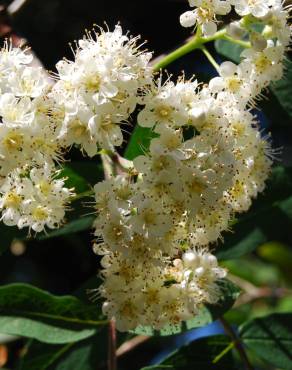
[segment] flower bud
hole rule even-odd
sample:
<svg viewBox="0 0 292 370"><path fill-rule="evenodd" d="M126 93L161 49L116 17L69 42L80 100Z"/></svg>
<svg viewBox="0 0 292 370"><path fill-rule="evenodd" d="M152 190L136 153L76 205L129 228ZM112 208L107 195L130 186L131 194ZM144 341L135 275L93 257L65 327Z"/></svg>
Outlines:
<svg viewBox="0 0 292 370"><path fill-rule="evenodd" d="M231 23L226 27L227 32L228 33L226 34L235 39L241 39L245 33L246 31L243 29L238 21L236 21Z"/></svg>
<svg viewBox="0 0 292 370"><path fill-rule="evenodd" d="M253 49L260 52L264 50L267 46L267 40L260 34L255 32L251 34L250 39Z"/></svg>
<svg viewBox="0 0 292 370"><path fill-rule="evenodd" d="M190 27L194 26L196 22L196 18L194 12L192 11L186 11L185 13L181 14L180 19L180 24L184 27Z"/></svg>

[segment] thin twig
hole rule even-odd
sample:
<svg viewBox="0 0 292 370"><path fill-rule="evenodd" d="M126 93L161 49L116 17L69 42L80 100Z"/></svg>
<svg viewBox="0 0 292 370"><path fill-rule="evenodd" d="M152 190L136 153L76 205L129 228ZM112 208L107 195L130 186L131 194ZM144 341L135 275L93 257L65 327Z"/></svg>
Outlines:
<svg viewBox="0 0 292 370"><path fill-rule="evenodd" d="M232 340L237 351L238 351L239 355L244 363L247 370L254 370L248 358L246 353L240 340L237 336L231 325L222 317L219 319L223 326L226 333Z"/></svg>
<svg viewBox="0 0 292 370"><path fill-rule="evenodd" d="M207 49L205 46L203 46L200 48L205 55L208 60L214 68L215 68L218 73L219 71L219 66L217 62L215 60L211 54Z"/></svg>
<svg viewBox="0 0 292 370"><path fill-rule="evenodd" d="M117 357L123 356L125 354L131 351L146 341L150 339L150 337L148 336L139 335L125 342L117 349L116 353Z"/></svg>
<svg viewBox="0 0 292 370"><path fill-rule="evenodd" d="M258 299L273 297L274 298L280 298L288 296L292 296L292 290L283 287L275 288L266 286L264 287L258 287L254 285L248 281L232 274L229 274L229 279L241 288L243 292L240 296L235 302L234 307L237 307L247 303L252 302Z"/></svg>
<svg viewBox="0 0 292 370"><path fill-rule="evenodd" d="M110 320L108 328L108 370L117 370L117 365L116 346L116 329L115 322L114 320Z"/></svg>

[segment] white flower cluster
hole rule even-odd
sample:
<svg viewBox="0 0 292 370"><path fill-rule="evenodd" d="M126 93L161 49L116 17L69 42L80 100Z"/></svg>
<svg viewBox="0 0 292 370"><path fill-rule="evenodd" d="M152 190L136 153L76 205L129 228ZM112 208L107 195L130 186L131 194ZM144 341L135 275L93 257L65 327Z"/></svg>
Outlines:
<svg viewBox="0 0 292 370"><path fill-rule="evenodd" d="M118 24L113 32L102 31L93 38L91 34L79 41L74 62L63 60L57 64L57 82L53 84L41 67L35 67L31 65L33 57L28 51L13 47L7 42L0 53L0 188L0 207L3 222L8 225L16 225L20 228L27 227L37 232L43 231L45 227L54 228L59 227L63 220L66 206L74 195L71 189L66 189L64 179L55 179L60 175L55 166L61 163L64 152L74 144L79 145L82 151L91 156L97 155L98 148L112 150L123 143L122 126L128 120L130 115L135 109L142 91L152 81L152 70L148 65L152 53L141 52L136 38L130 38L122 34L122 29Z"/></svg>
<svg viewBox="0 0 292 370"><path fill-rule="evenodd" d="M194 7L194 10L187 11L180 16L180 22L183 27L200 27L204 36L212 36L217 30L217 25L218 21L216 17L230 13L233 8L241 18L240 22L233 22L229 28L234 36L241 37L246 29L253 30L249 27L254 23L260 23L265 26L264 31L265 36L271 39L276 37L283 44L288 45L291 34L290 27L286 24L289 16L288 9L283 8L283 0L254 0L250 1L246 0L188 0L190 7ZM260 45L259 39L256 44Z"/></svg>
<svg viewBox="0 0 292 370"><path fill-rule="evenodd" d="M195 12L185 14L182 18L186 25L198 24L205 35L216 32L215 15L229 13L233 4L238 14L247 16L244 29L241 23L231 25L228 32L249 33L251 44L242 54L242 60L239 65L229 62L223 62L219 68L219 76L212 79L209 84L202 87L194 80L186 81L182 77L175 83L168 79L164 84L161 77L145 88L139 104L145 105L138 115L138 125L151 129L154 136L150 143L149 152L134 159L130 173L106 180L95 187L96 207L98 215L95 224L96 243L95 250L102 255L103 277L104 281L98 292L105 300L103 311L110 318L115 318L119 330L130 330L141 324L160 329L168 323L177 324L194 316L203 304L217 302L220 295L218 281L226 276L226 271L218 266L216 257L208 252L208 246L220 239L222 231L227 230L236 213L248 210L252 201L263 189L271 168L273 153L267 138L261 136L257 122L251 111L262 91L273 81L282 77L284 53L290 38L290 30L287 24L288 13L277 3L254 1L211 1L191 0L189 5L196 6ZM256 33L251 26L258 23L262 25L262 33Z"/></svg>
<svg viewBox="0 0 292 370"><path fill-rule="evenodd" d="M53 86L52 95L56 101L63 106L64 117L58 138L67 146L74 144L79 144L84 152L91 156L97 155L97 148L112 150L123 143L122 125L126 123L130 115L135 109L140 91L145 85L151 82L152 71L148 65L152 53L141 52L136 43L138 38L130 38L122 34L122 29L118 24L113 32L106 32L102 30L100 34L88 34L88 38L79 41L75 55L74 62L66 60L58 62L57 67L59 81Z"/></svg>
<svg viewBox="0 0 292 370"><path fill-rule="evenodd" d="M224 277L226 273L224 269L220 268L215 257L206 251L194 249L183 254L182 258L174 259L171 264L166 261L153 257L149 250L149 244L141 245L141 240L136 240L140 247L146 248L143 253L131 255L131 259L122 255L109 254L103 258L104 276L105 280L101 292L108 299L103 305L103 312L109 317L115 317L118 330L123 331L133 329L139 325L153 325L157 330L170 323L178 324L183 320L187 320L195 316L203 303L216 303L221 294L220 289L213 281ZM145 259L145 254L148 254L148 260Z"/></svg>
<svg viewBox="0 0 292 370"><path fill-rule="evenodd" d="M61 147L57 137L57 122L55 118L59 115L47 94L51 85L41 67L30 66L33 56L28 51L13 47L7 42L0 52L0 115L1 119L0 128L0 209L2 213L1 219L7 225L16 225L20 228L28 227L36 232L42 231L44 227L55 228L60 225L64 216L65 206L71 196L71 192L65 188L63 180L53 180L57 173L55 169L55 161L61 160Z"/></svg>
<svg viewBox="0 0 292 370"><path fill-rule="evenodd" d="M29 66L32 57L25 51L5 45L0 54L0 208L4 224L28 227L36 232L57 227L62 223L67 205L74 193L65 187L64 179L60 179L56 166L62 159L62 153L73 145L78 145L83 153L93 157L101 148L112 152L123 143L122 127L139 104L138 124L149 129L153 135L148 152L134 159L132 167L116 176L99 183L94 187L97 217L94 225L96 238L95 251L102 256L102 284L98 291L104 299L103 311L110 318L116 318L118 330L130 330L141 324L160 329L168 323L177 324L194 316L204 304L218 302L221 292L218 281L226 276L226 271L218 266L216 257L208 251L208 246L220 239L223 231L227 230L236 213L246 211L255 197L263 190L271 167L273 152L268 141L261 136L256 120L251 111L262 91L270 82L282 78L284 53L290 39L290 30L287 24L288 15L279 1L207 0L188 0L196 9L183 15L181 19L185 26L198 25L205 35L216 32L216 15L228 14L232 4L243 20L231 24L227 30L232 37L249 34L251 47L245 49L239 66L225 61L219 68L219 76L212 79L208 85L201 86L197 81L181 78L175 83L169 79L163 83L162 77L156 78L148 64L152 54L140 50L136 39L123 35L119 24L114 30L91 34L78 42L74 61L63 60L57 64L58 78L54 85L48 82L42 69ZM255 32L254 24L260 24L261 32Z"/></svg>
<svg viewBox="0 0 292 370"><path fill-rule="evenodd" d="M20 229L27 226L36 232L42 232L46 226L52 229L60 226L65 214L65 206L68 199L72 194L69 189L65 188L63 179L56 179L51 176L56 176L56 172L46 163L43 167L35 167L28 171L24 169L16 169L10 172L0 188L0 207L2 210L2 219L5 224L9 226L17 225Z"/></svg>
<svg viewBox="0 0 292 370"><path fill-rule="evenodd" d="M149 153L134 159L134 166L138 177L137 181L126 175L104 181L95 186L98 217L95 224L96 234L103 242L96 245L97 252L104 255L103 262L105 280L99 292L106 298L103 311L116 319L119 330L132 329L140 323L160 328L168 322L177 323L194 315L203 303L214 303L219 296L209 292L218 292L217 280L225 276L225 271L217 266L216 258L204 248L221 237L221 232L227 229L234 214L248 209L252 200L263 187L270 170L269 145L260 135L253 116L234 99L227 100L226 92L216 93L209 87L198 89L196 81L184 82L182 78L175 85L172 81L162 85L160 81L145 94L144 101L145 106L138 116L138 122L143 127L151 127L158 136L151 141ZM201 276L208 284L204 295L200 288ZM189 265L185 272L187 258L194 258L195 263ZM148 289L152 293L153 305L149 304ZM197 294L190 293L189 284L195 288ZM197 254L202 257L189 257Z"/></svg>

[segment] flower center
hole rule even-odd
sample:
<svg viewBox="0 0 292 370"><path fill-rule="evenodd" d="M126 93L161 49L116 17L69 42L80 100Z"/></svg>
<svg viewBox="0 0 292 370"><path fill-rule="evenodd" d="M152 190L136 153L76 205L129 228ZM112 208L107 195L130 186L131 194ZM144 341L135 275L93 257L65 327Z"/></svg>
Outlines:
<svg viewBox="0 0 292 370"><path fill-rule="evenodd" d="M4 204L4 206L7 208L17 208L21 204L22 198L21 196L12 191L5 195Z"/></svg>
<svg viewBox="0 0 292 370"><path fill-rule="evenodd" d="M48 196L51 191L52 187L50 183L46 181L41 181L37 186L41 192L42 193L46 196Z"/></svg>
<svg viewBox="0 0 292 370"><path fill-rule="evenodd" d="M39 206L38 206L33 210L32 214L33 218L38 221L42 221L46 220L48 216L48 212L45 207Z"/></svg>
<svg viewBox="0 0 292 370"><path fill-rule="evenodd" d="M75 138L79 138L83 136L85 134L87 130L87 126L78 119L77 119L73 121L71 125L71 128L73 132L73 134Z"/></svg>
<svg viewBox="0 0 292 370"><path fill-rule="evenodd" d="M153 210L149 209L145 211L143 215L143 218L145 222L145 224L149 225L150 224L155 224L156 222L157 215L156 214Z"/></svg>
<svg viewBox="0 0 292 370"><path fill-rule="evenodd" d="M203 1L201 5L201 7L197 8L196 13L197 11L197 16L199 23L206 23L206 22L211 20L214 19L214 12L213 10L208 3Z"/></svg>
<svg viewBox="0 0 292 370"><path fill-rule="evenodd" d="M172 109L170 107L166 106L160 106L156 108L155 112L157 116L163 119L169 117L171 113Z"/></svg>
<svg viewBox="0 0 292 370"><path fill-rule="evenodd" d="M206 185L199 181L200 180L195 179L191 181L190 186L189 186L191 191L198 194L202 194L202 193L206 187Z"/></svg>
<svg viewBox="0 0 292 370"><path fill-rule="evenodd" d="M255 65L257 72L262 73L263 73L269 68L272 66L272 62L263 54L262 54L256 59L255 64Z"/></svg>
<svg viewBox="0 0 292 370"><path fill-rule="evenodd" d="M238 90L240 89L241 83L242 82L240 78L234 76L227 79L227 89L234 93L239 91Z"/></svg>
<svg viewBox="0 0 292 370"><path fill-rule="evenodd" d="M17 133L11 132L13 133L9 133L2 141L3 146L8 150L12 151L15 150L20 150L23 144L23 135Z"/></svg>
<svg viewBox="0 0 292 370"><path fill-rule="evenodd" d="M93 74L95 75L88 76L85 82L85 87L87 91L91 91L95 92L99 91L101 82L101 80L98 74Z"/></svg>
<svg viewBox="0 0 292 370"><path fill-rule="evenodd" d="M236 137L243 136L243 135L245 132L245 126L244 124L240 122L235 122L237 123L232 124L232 131L233 133Z"/></svg>

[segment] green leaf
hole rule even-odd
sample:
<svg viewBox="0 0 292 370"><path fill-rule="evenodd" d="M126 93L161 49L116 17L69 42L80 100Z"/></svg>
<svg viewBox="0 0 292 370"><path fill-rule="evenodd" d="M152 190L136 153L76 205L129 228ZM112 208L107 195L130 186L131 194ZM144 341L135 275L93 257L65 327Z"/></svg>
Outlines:
<svg viewBox="0 0 292 370"><path fill-rule="evenodd" d="M245 49L243 47L237 44L235 44L227 40L221 39L215 41L215 48L218 53L224 56L224 57L233 61L236 63L240 63L240 56L241 52Z"/></svg>
<svg viewBox="0 0 292 370"><path fill-rule="evenodd" d="M232 353L229 351L216 362L216 357L229 346L230 340L224 336L219 335L200 339L193 342L186 346L184 346L175 351L160 364L153 366L145 367L140 370L160 370L164 369L179 370L188 370L192 369L205 370L220 370L235 370L236 368L234 364Z"/></svg>
<svg viewBox="0 0 292 370"><path fill-rule="evenodd" d="M66 296L58 297L34 287L26 284L12 284L0 287L0 332L7 334L16 335L34 338L47 343L66 343L83 339L93 335L100 326L106 323L95 304L85 304L73 296Z"/></svg>
<svg viewBox="0 0 292 370"><path fill-rule="evenodd" d="M240 289L233 283L226 279L222 279L219 283L222 293L222 297L216 305L209 305L203 306L198 314L194 318L182 323L181 325L167 325L162 329L158 331L150 327L146 326L140 326L131 332L141 335L156 336L167 336L181 333L191 329L201 327L206 325L216 320L232 307L235 301L240 293Z"/></svg>
<svg viewBox="0 0 292 370"><path fill-rule="evenodd" d="M223 260L237 258L252 251L262 244L270 240L284 240L292 225L292 169L278 166L273 169L272 174L267 183L265 193L260 195L254 202L250 210L245 214L239 217L232 229L233 233L225 233L223 243L219 245L216 251L216 255L218 259Z"/></svg>
<svg viewBox="0 0 292 370"><path fill-rule="evenodd" d="M75 161L70 162L63 167L58 177L63 178L67 178L65 183L68 188L75 188L75 191L77 194L82 193L88 190L93 186L100 181L104 180L104 176L103 169L101 163L92 162L88 161Z"/></svg>
<svg viewBox="0 0 292 370"><path fill-rule="evenodd" d="M141 127L137 124L135 128L134 129L126 149L124 155L124 157L130 160L132 160L138 156L141 155L145 154L145 151L147 151L149 147L152 138L157 136L151 129L147 128Z"/></svg>
<svg viewBox="0 0 292 370"><path fill-rule="evenodd" d="M68 168L76 174L81 177L91 186L95 185L95 184L104 179L104 176L102 164L100 163L100 159L99 157L95 157L92 161L88 160L84 161L74 161L69 163L66 167ZM99 160L99 162L96 161Z"/></svg>
<svg viewBox="0 0 292 370"><path fill-rule="evenodd" d="M68 166L65 166L60 173L58 177L62 178L66 178L65 184L67 188L74 188L76 193L77 194L81 193L89 189L90 187L88 182L81 176Z"/></svg>
<svg viewBox="0 0 292 370"><path fill-rule="evenodd" d="M278 267L278 269L281 273L283 277L285 277L288 282L292 282L292 274L291 267L292 255L292 251L289 245L287 245L274 241L273 242L269 242L262 245L257 249L257 253L261 258L262 260L270 262L271 266Z"/></svg>
<svg viewBox="0 0 292 370"><path fill-rule="evenodd" d="M41 234L38 238L38 240L44 240L56 237L64 236L69 234L71 235L75 233L90 229L92 226L94 220L94 216L84 216L70 222L69 222L59 229L57 229L53 231L48 232L45 234Z"/></svg>
<svg viewBox="0 0 292 370"><path fill-rule="evenodd" d="M96 335L82 341L63 345L52 345L41 343L37 341L33 341L26 350L26 353L22 359L18 367L18 370L67 370L71 369L78 370L95 370L99 368L98 364L105 362L107 337L107 333L104 329L104 332L100 332Z"/></svg>
<svg viewBox="0 0 292 370"><path fill-rule="evenodd" d="M272 91L282 107L286 111L290 118L291 120L292 116L292 63L290 60L286 59L284 63L285 70L284 77L280 80L271 85L271 91Z"/></svg>
<svg viewBox="0 0 292 370"><path fill-rule="evenodd" d="M239 330L240 332L240 336L245 344L259 356L271 364L285 370L292 369L292 314L284 314L274 314L264 317L255 319L242 325Z"/></svg>
<svg viewBox="0 0 292 370"><path fill-rule="evenodd" d="M20 359L17 370L89 370L104 369L107 359L108 325L101 327L97 333L87 339L73 343L68 343L60 345L43 343L36 340L30 340L26 348L24 356ZM100 282L95 275L79 287L73 294L80 300L88 305L88 290L96 289ZM117 332L117 347L134 336L129 333L124 332Z"/></svg>
<svg viewBox="0 0 292 370"><path fill-rule="evenodd" d="M104 369L106 365L107 359L108 330L107 326L101 329L97 334L87 339L78 342L65 344L66 345L56 345L41 343L35 340L30 342L26 349L25 354L18 364L17 370L89 370ZM129 339L129 333L123 333L117 332L117 346L119 346L125 341Z"/></svg>

